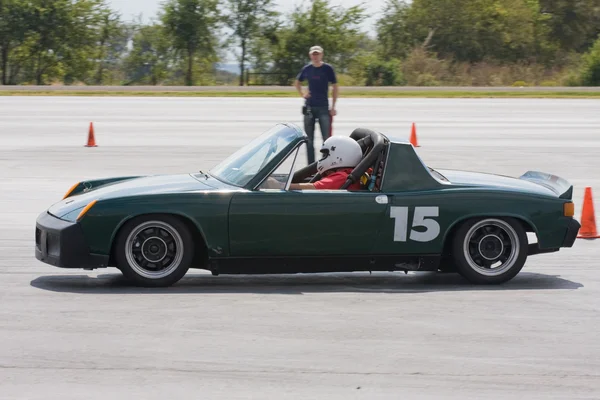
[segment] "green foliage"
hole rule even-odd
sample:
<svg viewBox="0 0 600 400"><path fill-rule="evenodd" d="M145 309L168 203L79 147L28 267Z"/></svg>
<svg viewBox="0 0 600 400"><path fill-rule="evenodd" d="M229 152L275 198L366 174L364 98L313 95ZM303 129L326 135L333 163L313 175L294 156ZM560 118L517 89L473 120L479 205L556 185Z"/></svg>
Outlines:
<svg viewBox="0 0 600 400"><path fill-rule="evenodd" d="M185 82L188 86L194 85L194 64L198 62L197 58L199 54L203 61L214 59L218 45L216 34L223 20L218 0L169 0L164 6L164 13L162 17L162 21L175 49L180 52L184 53L187 60L187 66Z"/></svg>
<svg viewBox="0 0 600 400"><path fill-rule="evenodd" d="M273 52L273 70L286 73L291 79L309 61L308 50L312 45L321 45L324 49L326 62L335 65L338 71L342 73L346 71L356 55L358 46L361 40L365 35L359 31L359 26L365 18L365 9L360 6L354 6L347 9L331 6L327 0L314 0L307 9L297 8L291 15L288 24L280 28ZM291 83L288 79L284 79L286 84Z"/></svg>
<svg viewBox="0 0 600 400"><path fill-rule="evenodd" d="M34 83L39 85L60 81L67 83L78 81L89 82L91 77L96 76L96 82L104 80L105 74L118 64L119 55L125 48L127 37L118 16L114 15L102 0L32 0L27 2L15 0L0 0L0 61L4 84ZM117 47L116 51L111 50L112 45Z"/></svg>
<svg viewBox="0 0 600 400"><path fill-rule="evenodd" d="M429 49L445 57L452 57L459 61L477 62L492 57L512 62L530 55L535 55L535 32L537 17L531 3L521 0L473 0L469 1L455 0L414 0L406 16L407 24L417 43L422 43Z"/></svg>
<svg viewBox="0 0 600 400"><path fill-rule="evenodd" d="M600 5L597 0L539 0L540 6L540 13L546 16L546 23L549 29L549 36L553 41L557 42L561 49L566 50L583 51L591 46L596 37L600 32Z"/></svg>
<svg viewBox="0 0 600 400"><path fill-rule="evenodd" d="M147 26L143 26L134 34L132 45L132 49L125 61L124 65L126 73L126 80L127 84L132 84L157 85L162 83L168 78L171 60L174 59L174 52L170 42L164 30L163 26L155 23Z"/></svg>
<svg viewBox="0 0 600 400"><path fill-rule="evenodd" d="M403 66L403 73L408 86L438 86L440 81L447 81L451 75L449 63L440 59L434 54L429 53L421 48L415 48L407 57L404 61Z"/></svg>
<svg viewBox="0 0 600 400"><path fill-rule="evenodd" d="M408 29L407 24L407 16L411 6L404 0L387 0L382 11L383 16L377 21L376 29L381 55L386 59L400 59L406 57L410 49L410 45L412 40L411 33Z"/></svg>
<svg viewBox="0 0 600 400"><path fill-rule="evenodd" d="M377 21L373 38L364 31L363 21L374 12L363 5L346 8L334 5L333 0L309 0L288 15L278 15L274 10L276 0L169 0L162 4L157 20L147 24L128 24L107 5L108 0L0 0L0 84L107 84L194 85L244 83L244 77L216 70L215 64L234 54L241 69L263 74L250 76L253 84L291 84L298 71L309 61L307 50L315 44L325 48L325 61L335 66L341 84L378 86L401 85L431 86L442 85L508 86L513 85L599 85L600 45L600 2L594 0L387 0Z"/></svg>
<svg viewBox="0 0 600 400"><path fill-rule="evenodd" d="M365 82L365 86L396 86L405 84L401 68L401 61L398 59L390 59L388 62L377 58L372 58L364 67L366 77Z"/></svg>
<svg viewBox="0 0 600 400"><path fill-rule="evenodd" d="M600 35L588 53L583 56L583 65L581 77L581 83L585 86L600 86Z"/></svg>
<svg viewBox="0 0 600 400"><path fill-rule="evenodd" d="M122 22L120 16L107 9L102 12L102 19L98 29L97 38L97 62L96 71L92 80L94 84L101 85L107 82L111 83L118 80L120 63L123 55L127 50L127 45L133 34L134 28L128 24Z"/></svg>
<svg viewBox="0 0 600 400"><path fill-rule="evenodd" d="M2 75L0 83L6 85L15 81L15 66L13 66L12 58L14 57L15 51L24 40L27 29L26 24L27 17L24 11L24 6L16 0L0 0L0 71Z"/></svg>
<svg viewBox="0 0 600 400"><path fill-rule="evenodd" d="M271 0L228 0L229 15L227 15L226 20L227 25L233 32L233 36L236 40L242 53L238 56L240 71L246 71L246 64L249 60L251 52L256 51L260 52L260 47L254 47L253 45L256 40L260 41L260 35L263 31L270 30L269 21L279 14L271 9L273 5ZM243 73L240 76L240 85L243 85Z"/></svg>
<svg viewBox="0 0 600 400"><path fill-rule="evenodd" d="M84 55L94 47L96 38L94 30L89 25L96 26L101 22L101 0L80 0L73 2L66 0L35 0L29 3L34 8L28 18L30 30L28 33L30 57L27 78L40 86L60 77L67 64L84 64L83 68L84 72L91 68L92 61L87 58L81 59L82 54ZM74 71L82 74L81 68Z"/></svg>

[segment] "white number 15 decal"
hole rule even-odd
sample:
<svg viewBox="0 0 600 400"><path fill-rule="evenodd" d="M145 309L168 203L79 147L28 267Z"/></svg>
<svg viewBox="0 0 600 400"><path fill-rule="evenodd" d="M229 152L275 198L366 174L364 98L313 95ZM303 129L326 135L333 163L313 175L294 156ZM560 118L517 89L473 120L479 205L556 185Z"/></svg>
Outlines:
<svg viewBox="0 0 600 400"><path fill-rule="evenodd" d="M425 231L421 232L411 229L409 238L414 241L423 242L433 241L440 233L440 226L438 222L430 217L439 217L439 207L415 207L412 224L412 228L419 227L426 227ZM407 207L391 207L390 217L395 219L394 234L394 241L398 241L403 242L407 241L409 208Z"/></svg>

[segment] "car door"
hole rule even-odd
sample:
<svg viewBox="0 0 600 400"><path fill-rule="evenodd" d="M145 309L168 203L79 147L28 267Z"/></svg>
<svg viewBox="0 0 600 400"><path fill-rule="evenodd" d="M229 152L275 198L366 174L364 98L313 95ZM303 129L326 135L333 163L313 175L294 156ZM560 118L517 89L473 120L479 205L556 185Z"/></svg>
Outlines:
<svg viewBox="0 0 600 400"><path fill-rule="evenodd" d="M230 250L231 256L239 257L292 256L307 256L366 255L371 254L381 232L382 223L388 211L388 204L382 203L380 194L368 192L335 190L277 191L253 191L237 193L232 199L229 214Z"/></svg>
<svg viewBox="0 0 600 400"><path fill-rule="evenodd" d="M430 191L426 193L409 191L382 195L379 200L388 204L385 218L381 220L378 239L374 245L373 252L380 255L417 255L438 254L443 247L444 233L455 216L450 213L448 209L443 207L439 193L435 191Z"/></svg>

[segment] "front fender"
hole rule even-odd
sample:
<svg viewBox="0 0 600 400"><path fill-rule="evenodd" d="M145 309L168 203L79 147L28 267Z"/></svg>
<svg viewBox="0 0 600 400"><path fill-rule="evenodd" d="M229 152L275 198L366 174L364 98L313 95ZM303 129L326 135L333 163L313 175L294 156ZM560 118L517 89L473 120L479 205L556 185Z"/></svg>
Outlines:
<svg viewBox="0 0 600 400"><path fill-rule="evenodd" d="M210 255L215 257L226 256L229 250L228 223L228 211L231 194L226 192L191 192L185 193L141 196L130 198L118 198L100 201L90 209L79 222L84 232L91 249L97 254L109 254L113 243L120 229L130 220L141 215L156 214L167 214L180 217L191 223L204 240Z"/></svg>

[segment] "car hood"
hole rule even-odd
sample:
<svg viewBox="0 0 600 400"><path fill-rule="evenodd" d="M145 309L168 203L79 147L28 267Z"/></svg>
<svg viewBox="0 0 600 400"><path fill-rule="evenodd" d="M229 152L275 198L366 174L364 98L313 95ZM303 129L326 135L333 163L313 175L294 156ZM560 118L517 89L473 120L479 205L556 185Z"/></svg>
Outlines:
<svg viewBox="0 0 600 400"><path fill-rule="evenodd" d="M528 180L512 177L500 175L485 173L456 170L435 169L441 174L447 178L453 185L473 187L479 187L496 188L520 191L532 194L556 197L557 194L549 188Z"/></svg>
<svg viewBox="0 0 600 400"><path fill-rule="evenodd" d="M207 177L202 174L180 174L176 175L166 175L146 176L129 179L108 184L101 186L87 192L68 197L50 207L47 212L60 218L68 214L81 209L94 200L101 200L144 195L178 193L196 191L209 191L227 189L233 188L211 177Z"/></svg>

